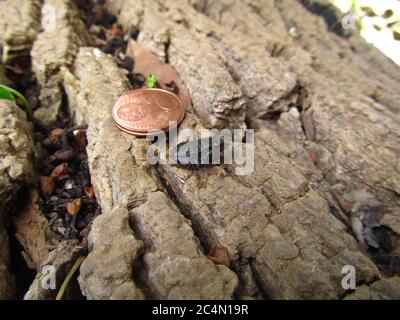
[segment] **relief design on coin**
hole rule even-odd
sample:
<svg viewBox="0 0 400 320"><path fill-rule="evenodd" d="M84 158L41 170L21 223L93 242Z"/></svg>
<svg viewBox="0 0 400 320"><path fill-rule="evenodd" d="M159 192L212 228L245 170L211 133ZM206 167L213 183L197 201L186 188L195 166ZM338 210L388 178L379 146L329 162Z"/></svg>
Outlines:
<svg viewBox="0 0 400 320"><path fill-rule="evenodd" d="M120 97L113 106L112 116L114 121L120 129L135 134L139 132L144 133L151 130L158 129L164 130L168 129L170 120L178 123L184 118L185 109L181 100L174 93L161 89L140 89L128 92Z"/></svg>
<svg viewBox="0 0 400 320"><path fill-rule="evenodd" d="M122 120L128 122L133 122L138 121L146 117L147 113L147 108L143 105L136 104L132 105L128 104L125 104L120 107L117 112L118 117Z"/></svg>

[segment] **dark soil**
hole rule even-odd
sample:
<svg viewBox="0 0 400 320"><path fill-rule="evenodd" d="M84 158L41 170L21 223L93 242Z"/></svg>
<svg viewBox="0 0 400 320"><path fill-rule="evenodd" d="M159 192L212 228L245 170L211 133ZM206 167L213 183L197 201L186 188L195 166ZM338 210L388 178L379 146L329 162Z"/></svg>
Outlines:
<svg viewBox="0 0 400 320"><path fill-rule="evenodd" d="M393 253L395 248L398 248L400 244L400 237L394 233L391 229L383 226L379 226L381 227L376 227L374 231L380 245L380 249L371 248L370 246L369 254L371 258L374 262L384 274L391 277L396 275L400 275L400 256Z"/></svg>
<svg viewBox="0 0 400 320"><path fill-rule="evenodd" d="M129 80L133 89L142 88L145 84L145 77L139 73L134 73L134 59L125 55L129 39L137 39L138 31L134 30L130 32L123 32L122 27L115 21L117 21L116 17L107 11L102 0L81 0L77 3L83 14L82 18L91 34L93 38L94 45L104 52L113 56L118 66L125 70L125 74Z"/></svg>
<svg viewBox="0 0 400 320"><path fill-rule="evenodd" d="M41 141L44 150L46 155L39 170L40 174L39 180L40 188L40 208L49 221L52 229L52 234L57 240L78 239L86 245L86 238L93 218L100 213L91 184L86 151L86 133L84 127L75 127L69 118L65 118L60 121L58 126L49 132Z"/></svg>
<svg viewBox="0 0 400 320"><path fill-rule="evenodd" d="M37 187L39 194L39 206L44 216L48 219L50 227L48 235L55 239L48 239L52 244L60 240L73 239L79 240L85 246L92 221L100 212L91 183L87 161L86 146L86 129L82 127L75 127L68 113L67 102L65 98L63 109L58 122L51 128L45 128L33 118L28 119L33 122L35 139L40 143L43 157L38 162L38 171ZM32 72L30 57L26 56L5 65L7 77L13 82L13 88L22 93L27 99L31 108L35 110L40 107L40 93L41 89ZM16 226L12 223L8 228L10 247L11 271L16 280L16 297L21 299L29 288L37 271L29 268L21 253L24 249L15 237ZM27 200L27 190L23 188L10 208L10 214L20 213L19 207L24 206ZM54 189L43 192L43 177L48 177L48 181L54 181ZM78 286L76 275L69 285L70 289ZM56 167L66 167L63 171L57 170L53 173ZM76 204L71 211L71 202ZM81 294L75 297L82 298ZM53 134L58 131L58 135Z"/></svg>
<svg viewBox="0 0 400 320"><path fill-rule="evenodd" d="M40 198L40 209L49 220L52 231L52 236L58 240L77 239L85 243L87 234L92 220L100 212L90 182L90 175L87 163L86 146L86 137L85 128L74 127L67 110L65 101L59 120L52 128L45 128L33 119L29 119L34 122L34 130L37 140L41 143L43 154L38 170L38 186ZM15 88L24 94L33 110L37 109L40 105L39 97L41 89L31 71L30 58L26 57L7 65L7 75L15 84ZM77 199L81 200L79 211L74 215L69 214L67 210L68 203ZM44 177L48 177L47 183L54 183L54 189L47 193L43 191L43 185ZM51 176L54 169L65 165L64 177L60 178L56 173ZM90 197L85 193L90 193Z"/></svg>
<svg viewBox="0 0 400 320"><path fill-rule="evenodd" d="M41 89L34 76L31 70L31 63L29 57L23 57L19 59L14 61L8 65L6 65L6 74L7 78L11 80L14 85L13 87L20 92L24 93L24 95L29 103L29 104L33 111L40 107L40 102L39 98Z"/></svg>
<svg viewBox="0 0 400 320"><path fill-rule="evenodd" d="M16 297L21 300L29 288L36 275L36 271L29 268L24 259L21 253L24 249L15 236L16 232L16 226L12 223L8 228L9 241L10 255L11 273L14 275L16 283ZM17 198L21 200L20 204L22 205L22 201L26 199L26 190L22 190Z"/></svg>
<svg viewBox="0 0 400 320"><path fill-rule="evenodd" d="M134 72L135 63L133 59L125 54L130 39L136 40L139 34L139 30L133 29L125 32L117 22L117 18L108 12L104 5L104 0L78 0L78 6L82 13L83 13L82 18L93 39L93 45L97 47L105 53L111 54L118 65L123 70L129 81L133 89L138 89L146 86L146 80L143 74ZM171 81L169 84L165 84L166 89L178 94L179 94L179 90L175 82ZM160 88L161 87L157 82L156 87Z"/></svg>
<svg viewBox="0 0 400 320"><path fill-rule="evenodd" d="M34 123L34 134L42 149L42 157L38 166L37 188L39 192L39 207L44 216L48 219L50 228L49 233L51 243L64 240L78 239L83 245L87 245L87 237L93 220L100 212L91 182L86 151L86 127L75 127L67 109L68 102L65 97L62 111L56 124L50 128L45 128L33 118L28 119ZM134 72L135 63L133 59L125 54L129 39L137 39L140 30L131 30L125 33L121 26L116 23L117 19L105 9L104 1L98 0L78 0L77 4L82 14L82 18L91 34L93 41L92 45L107 53L112 55L118 65L128 78L133 89L146 87L146 80L143 74ZM31 70L31 61L29 56L25 56L6 65L7 77L14 83L13 88L22 93L27 99L33 111L40 107L40 96L41 88ZM11 225L9 229L12 270L17 282L18 297L22 298L33 280L36 272L28 267L21 254L23 248L14 235L16 231L15 225ZM167 89L178 94L178 88L173 81L166 85ZM21 195L16 202L22 205L27 202Z"/></svg>

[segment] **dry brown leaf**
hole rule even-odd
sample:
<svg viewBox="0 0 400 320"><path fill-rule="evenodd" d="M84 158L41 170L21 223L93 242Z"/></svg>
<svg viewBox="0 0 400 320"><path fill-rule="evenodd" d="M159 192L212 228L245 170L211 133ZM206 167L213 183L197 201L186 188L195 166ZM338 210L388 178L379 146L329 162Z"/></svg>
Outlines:
<svg viewBox="0 0 400 320"><path fill-rule="evenodd" d="M316 137L316 125L313 116L313 111L311 110L307 110L303 112L302 112L300 116L301 123L306 135L307 139L311 141L315 141Z"/></svg>
<svg viewBox="0 0 400 320"><path fill-rule="evenodd" d="M86 145L87 143L86 134L85 130L79 130L75 133L74 134L74 140L75 144L78 148L83 149Z"/></svg>
<svg viewBox="0 0 400 320"><path fill-rule="evenodd" d="M7 67L15 73L15 74L20 75L24 74L24 69L21 65L17 64L12 65L14 66L9 66Z"/></svg>
<svg viewBox="0 0 400 320"><path fill-rule="evenodd" d="M49 135L50 138L59 138L65 133L65 129L60 128L56 128L52 130Z"/></svg>
<svg viewBox="0 0 400 320"><path fill-rule="evenodd" d="M123 34L122 30L120 26L117 25L119 24L114 23L110 29L108 31L107 29L107 34L111 37L120 36L124 35Z"/></svg>
<svg viewBox="0 0 400 320"><path fill-rule="evenodd" d="M93 199L95 197L95 193L93 188L92 186L88 186L84 188L84 191L85 193L89 199Z"/></svg>
<svg viewBox="0 0 400 320"><path fill-rule="evenodd" d="M80 211L81 207L81 199L79 198L77 199L75 199L67 203L66 208L69 214L69 215L73 216L77 214Z"/></svg>
<svg viewBox="0 0 400 320"><path fill-rule="evenodd" d="M55 189L55 178L53 177L40 176L39 179L39 181L42 192L50 196L54 191Z"/></svg>
<svg viewBox="0 0 400 320"><path fill-rule="evenodd" d="M49 147L54 146L58 143L65 132L65 129L57 128L55 129L54 129L49 133L48 137L43 140L42 143L45 147Z"/></svg>
<svg viewBox="0 0 400 320"><path fill-rule="evenodd" d="M61 180L69 178L68 168L68 164L67 163L63 163L54 168L54 169L51 174L51 176L57 178Z"/></svg>
<svg viewBox="0 0 400 320"><path fill-rule="evenodd" d="M64 161L69 161L74 159L77 157L77 153L73 150L58 150L52 155L52 159Z"/></svg>
<svg viewBox="0 0 400 320"><path fill-rule="evenodd" d="M229 253L226 247L218 246L213 248L207 257L208 258L214 262L214 264L219 265L224 265L228 267L229 267L230 263L230 260Z"/></svg>
<svg viewBox="0 0 400 320"><path fill-rule="evenodd" d="M30 190L29 195L29 200L25 208L19 216L14 221L16 228L16 232L15 236L24 249L23 255L29 267L39 270L47 258L48 254L57 244L49 241L49 237L47 235L49 231L49 224L47 220L40 211L38 203L38 194L36 190Z"/></svg>
<svg viewBox="0 0 400 320"><path fill-rule="evenodd" d="M170 65L163 62L156 56L144 47L135 41L130 39L127 50L127 55L134 59L135 63L134 72L143 74L146 78L150 75L155 75L157 78L159 83L163 89L170 89L165 85L168 84L175 83L179 90L179 95L185 107L189 106L191 103L191 99L188 91L185 87L177 72L173 69Z"/></svg>

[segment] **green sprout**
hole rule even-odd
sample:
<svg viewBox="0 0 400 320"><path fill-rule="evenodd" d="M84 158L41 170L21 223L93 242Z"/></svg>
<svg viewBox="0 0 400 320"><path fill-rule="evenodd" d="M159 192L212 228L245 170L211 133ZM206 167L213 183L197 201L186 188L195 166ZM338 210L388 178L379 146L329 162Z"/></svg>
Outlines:
<svg viewBox="0 0 400 320"><path fill-rule="evenodd" d="M62 300L64 294L67 288L70 281L75 273L78 269L79 267L85 259L85 256L80 256L76 261L70 270L63 282L57 294L56 299L57 300Z"/></svg>
<svg viewBox="0 0 400 320"><path fill-rule="evenodd" d="M157 77L153 75L149 75L147 78L146 83L147 83L147 87L150 88L155 88L157 84L158 80L158 78Z"/></svg>
<svg viewBox="0 0 400 320"><path fill-rule="evenodd" d="M20 107L24 109L28 116L32 116L32 111L30 107L28 102L22 94L15 90L11 88L4 85L0 85L0 99L2 99L10 101L15 105L17 106L17 98L22 105Z"/></svg>

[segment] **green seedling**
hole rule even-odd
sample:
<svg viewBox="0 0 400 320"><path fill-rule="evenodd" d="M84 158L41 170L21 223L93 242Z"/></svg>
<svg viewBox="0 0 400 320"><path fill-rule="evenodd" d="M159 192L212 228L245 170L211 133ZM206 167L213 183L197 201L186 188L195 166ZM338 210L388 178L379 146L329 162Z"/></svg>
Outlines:
<svg viewBox="0 0 400 320"><path fill-rule="evenodd" d="M20 107L25 110L25 112L29 115L27 116L32 116L32 111L30 107L28 102L22 94L15 90L11 88L4 85L0 85L0 99L2 99L10 101L15 105L17 106L17 98L20 103L21 103Z"/></svg>
<svg viewBox="0 0 400 320"><path fill-rule="evenodd" d="M67 288L70 281L82 263L85 259L85 256L80 256L76 261L70 270L63 282L57 294L56 299L57 300L62 300L65 292Z"/></svg>
<svg viewBox="0 0 400 320"><path fill-rule="evenodd" d="M158 78L157 77L153 75L149 75L147 78L147 82L146 80L147 86L149 88L155 88L157 84L158 80Z"/></svg>

